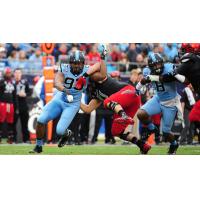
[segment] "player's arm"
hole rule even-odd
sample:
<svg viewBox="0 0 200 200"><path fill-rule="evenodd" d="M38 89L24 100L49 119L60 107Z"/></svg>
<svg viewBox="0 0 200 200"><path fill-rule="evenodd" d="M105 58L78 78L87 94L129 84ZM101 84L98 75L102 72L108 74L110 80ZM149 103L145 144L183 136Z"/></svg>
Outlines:
<svg viewBox="0 0 200 200"><path fill-rule="evenodd" d="M70 94L68 90L64 87L64 75L63 73L58 71L56 74L55 79L55 88L58 90L67 94L67 98L69 102L72 102L73 100L73 96L71 95Z"/></svg>
<svg viewBox="0 0 200 200"><path fill-rule="evenodd" d="M60 91L64 91L65 87L64 86L64 74L61 72L57 72L55 78L55 88Z"/></svg>
<svg viewBox="0 0 200 200"><path fill-rule="evenodd" d="M142 78L140 82L137 83L136 88L136 92L140 93L140 91L143 87L144 86L147 84L148 84L152 81L147 77L143 77L145 78Z"/></svg>
<svg viewBox="0 0 200 200"><path fill-rule="evenodd" d="M96 63L95 65L99 64L100 67L98 72L97 70L94 74L91 75L91 79L95 81L101 81L105 79L107 75L107 69L106 65L105 60L101 59L100 63Z"/></svg>
<svg viewBox="0 0 200 200"><path fill-rule="evenodd" d="M148 75L147 78L148 79L152 82L152 81L157 82L169 82L178 81L182 83L188 83L188 82L185 76L178 73L177 74L177 70L178 69L174 68L172 69L167 73L160 75Z"/></svg>
<svg viewBox="0 0 200 200"><path fill-rule="evenodd" d="M80 107L82 111L86 113L90 113L94 110L98 108L101 104L102 102L96 99L92 99L87 106L87 104L85 104L81 103Z"/></svg>
<svg viewBox="0 0 200 200"><path fill-rule="evenodd" d="M82 86L86 85L86 77L90 76L92 80L97 81L102 81L106 78L107 74L107 70L105 62L105 58L107 54L107 50L105 45L99 45L98 50L101 56L101 61L89 67L88 71L87 72L83 74L83 76L79 78L79 79L76 83L75 88L79 89L83 87Z"/></svg>

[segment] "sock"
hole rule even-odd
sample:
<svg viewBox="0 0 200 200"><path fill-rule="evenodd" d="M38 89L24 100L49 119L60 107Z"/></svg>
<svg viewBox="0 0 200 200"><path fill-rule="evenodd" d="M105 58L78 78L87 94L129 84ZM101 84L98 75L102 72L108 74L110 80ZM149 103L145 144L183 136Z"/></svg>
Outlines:
<svg viewBox="0 0 200 200"><path fill-rule="evenodd" d="M133 137L131 141L133 144L136 144L138 140L136 137Z"/></svg>
<svg viewBox="0 0 200 200"><path fill-rule="evenodd" d="M177 143L177 141L175 140L171 142L171 145L176 145Z"/></svg>
<svg viewBox="0 0 200 200"><path fill-rule="evenodd" d="M41 139L36 139L36 145L38 146L42 146L43 144L43 140Z"/></svg>
<svg viewBox="0 0 200 200"><path fill-rule="evenodd" d="M135 137L133 137L131 141L132 143L138 145L136 146L141 147L144 143L140 140Z"/></svg>
<svg viewBox="0 0 200 200"><path fill-rule="evenodd" d="M148 124L147 128L152 131L153 130L156 128L154 124L152 122Z"/></svg>

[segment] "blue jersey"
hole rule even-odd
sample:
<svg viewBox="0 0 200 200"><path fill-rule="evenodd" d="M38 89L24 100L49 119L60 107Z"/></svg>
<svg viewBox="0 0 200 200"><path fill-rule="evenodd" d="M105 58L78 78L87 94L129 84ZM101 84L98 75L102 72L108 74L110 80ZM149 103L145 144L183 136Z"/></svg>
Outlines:
<svg viewBox="0 0 200 200"><path fill-rule="evenodd" d="M156 91L156 95L158 96L160 101L165 101L170 100L174 98L178 95L177 90L176 80L171 82L152 82L152 85ZM167 74L173 71L174 69L174 65L171 63L165 63L162 75ZM146 76L151 74L151 70L148 68L148 70L146 70L147 68L144 68L145 73L144 76Z"/></svg>
<svg viewBox="0 0 200 200"><path fill-rule="evenodd" d="M82 73L78 74L73 74L71 71L71 66L68 64L61 64L60 67L60 73L61 71L64 75L64 87L69 91L70 95L72 95L74 99L73 102L76 102L81 100L82 91L87 87L87 85L85 86L80 90L75 89L75 85L77 80L82 76L83 76L84 73L88 71L89 67L89 65L84 65ZM55 96L55 98L57 98L61 99L65 101L67 101L66 98L66 94L64 92L58 91ZM87 81L88 83L88 80Z"/></svg>

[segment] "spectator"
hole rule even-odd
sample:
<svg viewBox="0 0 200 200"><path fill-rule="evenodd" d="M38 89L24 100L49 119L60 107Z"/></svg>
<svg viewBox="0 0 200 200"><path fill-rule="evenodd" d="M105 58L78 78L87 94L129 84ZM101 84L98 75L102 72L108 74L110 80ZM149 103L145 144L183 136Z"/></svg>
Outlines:
<svg viewBox="0 0 200 200"><path fill-rule="evenodd" d="M129 45L128 43L120 43L119 46L121 52L127 52Z"/></svg>
<svg viewBox="0 0 200 200"><path fill-rule="evenodd" d="M1 46L0 47L0 79L2 76L2 74L6 66L7 68L9 65L8 61L6 59L6 51L5 47Z"/></svg>
<svg viewBox="0 0 200 200"><path fill-rule="evenodd" d="M67 45L65 43L61 43L63 44L60 44L57 51L55 51L53 55L55 56L56 63L57 62L66 61L67 59L67 50L68 52Z"/></svg>
<svg viewBox="0 0 200 200"><path fill-rule="evenodd" d="M169 61L173 61L174 58L176 58L174 57L178 55L178 51L176 46L171 43L166 43L168 44L164 44L164 55L165 55L167 60Z"/></svg>
<svg viewBox="0 0 200 200"><path fill-rule="evenodd" d="M128 59L126 53L122 52L121 55L121 60L119 62L119 71L122 72L126 72L128 68Z"/></svg>
<svg viewBox="0 0 200 200"><path fill-rule="evenodd" d="M7 57L9 57L10 56L12 51L17 51L17 52L21 50L18 43L11 43L13 44L8 44L7 53Z"/></svg>
<svg viewBox="0 0 200 200"><path fill-rule="evenodd" d="M38 48L36 49L34 54L30 56L29 61L31 62L30 64L32 69L37 70L42 70L42 57L40 48Z"/></svg>
<svg viewBox="0 0 200 200"><path fill-rule="evenodd" d="M112 45L112 50L110 54L111 58L113 62L118 62L121 58L121 54L119 50L119 47L115 44Z"/></svg>
<svg viewBox="0 0 200 200"><path fill-rule="evenodd" d="M22 50L19 51L18 63L18 67L16 68L19 68L23 70L27 70L29 66L26 56L26 52Z"/></svg>
<svg viewBox="0 0 200 200"><path fill-rule="evenodd" d="M135 64L131 64L129 65L129 69L127 70L131 71L131 70L139 68L143 68L145 66L144 57L143 58L142 54L137 54L136 59L136 63Z"/></svg>
<svg viewBox="0 0 200 200"><path fill-rule="evenodd" d="M16 127L18 119L20 118L21 125L22 129L22 139L24 143L29 143L29 139L28 124L28 120L29 116L28 111L27 97L30 96L30 92L29 85L26 79L22 79L22 72L20 68L16 68L14 72L14 84L16 92L15 107L15 116L14 120L15 130L15 142L16 140Z"/></svg>
<svg viewBox="0 0 200 200"><path fill-rule="evenodd" d="M6 67L4 70L3 78L0 81L0 141L1 143L1 139L5 130L7 130L7 143L12 144L13 142L13 132L14 114L14 106L15 92L15 88L12 79L12 73L11 68ZM4 131L4 125L7 125L7 127Z"/></svg>
<svg viewBox="0 0 200 200"><path fill-rule="evenodd" d="M131 43L129 46L129 49L127 53L128 61L131 62L133 62L129 64L129 69L128 70L130 71L135 68L137 68L135 64L133 63L136 62L137 53L136 48L136 47L135 43Z"/></svg>
<svg viewBox="0 0 200 200"><path fill-rule="evenodd" d="M91 48L91 50L87 56L87 61L89 65L91 65L95 64L95 63L100 61L100 54L98 53L97 46L95 43Z"/></svg>
<svg viewBox="0 0 200 200"><path fill-rule="evenodd" d="M17 56L18 58L18 52L15 50L13 50L8 58L9 66L13 69L17 68L19 64L18 60Z"/></svg>
<svg viewBox="0 0 200 200"><path fill-rule="evenodd" d="M131 71L131 75L129 80L129 84L134 85L132 86L136 86L139 81L139 77L140 79L139 75L141 74L141 70L138 68L139 69L134 69Z"/></svg>

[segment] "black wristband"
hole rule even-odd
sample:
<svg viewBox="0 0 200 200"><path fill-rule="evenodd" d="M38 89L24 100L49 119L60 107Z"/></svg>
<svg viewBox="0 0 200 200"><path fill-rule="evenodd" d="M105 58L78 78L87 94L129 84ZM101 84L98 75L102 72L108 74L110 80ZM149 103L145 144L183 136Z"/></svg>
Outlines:
<svg viewBox="0 0 200 200"><path fill-rule="evenodd" d="M83 77L87 78L89 76L86 71L83 75Z"/></svg>

